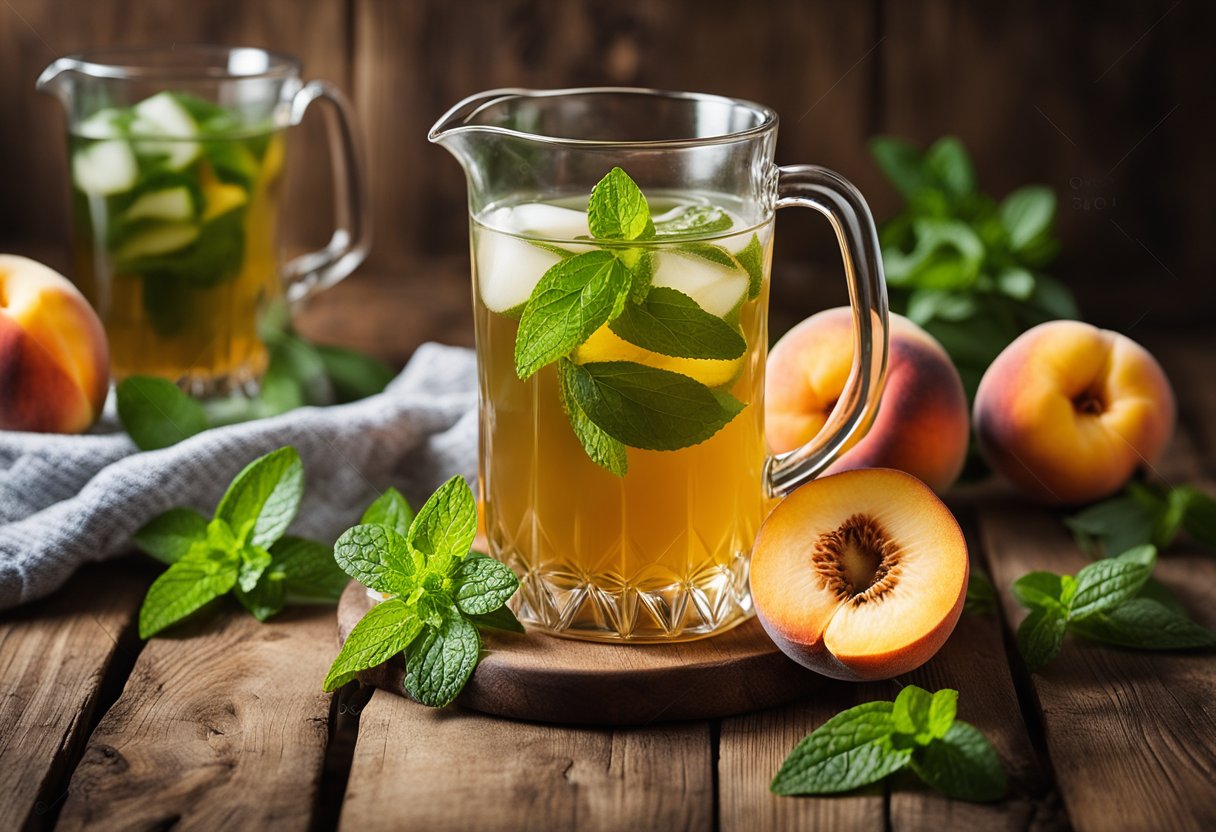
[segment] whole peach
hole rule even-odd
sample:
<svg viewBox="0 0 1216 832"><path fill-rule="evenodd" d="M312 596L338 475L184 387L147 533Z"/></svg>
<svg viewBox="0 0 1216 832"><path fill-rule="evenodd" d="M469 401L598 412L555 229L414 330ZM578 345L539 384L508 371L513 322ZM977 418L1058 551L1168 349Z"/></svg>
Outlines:
<svg viewBox="0 0 1216 832"><path fill-rule="evenodd" d="M980 450L991 466L1034 499L1047 504L1068 505L1093 501L1119 490L1139 467L1153 465L1173 433L1176 414L1174 395L1164 371L1148 351L1124 335L1077 321L1060 320L1042 324L1018 336L994 361L981 379L975 402L974 417Z"/></svg>
<svg viewBox="0 0 1216 832"><path fill-rule="evenodd" d="M66 278L36 261L13 255L0 255L0 429L45 432L79 433L90 427L99 415L108 390L108 345L102 325L87 301Z"/></svg>
<svg viewBox="0 0 1216 832"><path fill-rule="evenodd" d="M890 315L890 347L886 385L878 412L867 434L856 440L826 473L874 467L894 468L915 475L940 494L952 485L963 468L970 436L966 395L958 373L945 350L933 337L903 315ZM768 445L775 454L789 451L810 440L823 427L844 388L853 360L853 326L851 309L843 307L822 311L795 326L771 350L766 369L765 416Z"/></svg>

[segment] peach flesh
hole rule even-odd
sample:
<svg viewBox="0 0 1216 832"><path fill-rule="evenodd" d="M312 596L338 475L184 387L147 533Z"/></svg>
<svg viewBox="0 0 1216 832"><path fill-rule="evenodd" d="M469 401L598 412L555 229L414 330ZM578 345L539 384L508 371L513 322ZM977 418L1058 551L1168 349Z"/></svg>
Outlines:
<svg viewBox="0 0 1216 832"><path fill-rule="evenodd" d="M800 664L836 679L875 681L908 672L929 660L949 637L961 613L969 572L965 538L950 512L923 483L902 472L886 469L867 469L828 476L802 486L777 506L763 525L753 550L750 575L753 601L762 625L780 649Z"/></svg>

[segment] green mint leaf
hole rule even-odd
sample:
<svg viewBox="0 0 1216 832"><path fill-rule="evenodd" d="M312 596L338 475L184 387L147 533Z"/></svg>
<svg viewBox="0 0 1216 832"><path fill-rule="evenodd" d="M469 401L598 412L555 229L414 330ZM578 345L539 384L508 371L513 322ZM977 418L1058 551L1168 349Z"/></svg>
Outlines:
<svg viewBox="0 0 1216 832"><path fill-rule="evenodd" d="M280 575L289 600L298 602L305 601L336 602L350 579L335 562L333 548L315 541L292 536L283 536L269 548L273 559L270 572Z"/></svg>
<svg viewBox="0 0 1216 832"><path fill-rule="evenodd" d="M722 246L708 243L690 242L679 245L674 249L678 252L696 257L726 268L739 269L740 265L732 255Z"/></svg>
<svg viewBox="0 0 1216 832"><path fill-rule="evenodd" d="M1076 573L1077 588L1069 612L1070 621L1110 609L1135 596L1152 573L1155 562L1155 547L1142 545L1116 558L1101 560L1087 565Z"/></svg>
<svg viewBox="0 0 1216 832"><path fill-rule="evenodd" d="M304 486L303 467L298 453L292 446L285 446L253 461L237 475L221 500L215 517L225 520L241 541L265 548L281 537L297 513Z"/></svg>
<svg viewBox="0 0 1216 832"><path fill-rule="evenodd" d="M1067 625L1067 620L1063 611L1049 608L1039 608L1033 610L1022 622L1017 631L1018 648L1031 672L1039 670L1058 655L1062 645Z"/></svg>
<svg viewBox="0 0 1216 832"><path fill-rule="evenodd" d="M526 630L509 607L504 606L485 614L465 616L472 622L480 628L488 628L524 634Z"/></svg>
<svg viewBox="0 0 1216 832"><path fill-rule="evenodd" d="M469 486L462 477L456 475L440 486L421 508L410 527L407 540L410 547L426 556L429 561L443 561L465 558L477 533L477 510L476 501Z"/></svg>
<svg viewBox="0 0 1216 832"><path fill-rule="evenodd" d="M566 359L560 359L558 365L559 393L562 404L574 433L590 459L598 465L620 478L626 475L628 467L626 449L624 444L606 433L590 419L577 400L571 386L571 376L575 365Z"/></svg>
<svg viewBox="0 0 1216 832"><path fill-rule="evenodd" d="M654 227L657 238L674 238L692 236L705 236L722 232L728 230L733 226L733 222L727 213L717 206L701 205L683 206L663 219L654 221Z"/></svg>
<svg viewBox="0 0 1216 832"><path fill-rule="evenodd" d="M997 800L1004 796L1007 786L1005 773L999 757L991 744L977 728L965 722L953 722L943 736L912 752L911 768L927 784L953 798L978 802L988 802Z"/></svg>
<svg viewBox="0 0 1216 832"><path fill-rule="evenodd" d="M1036 283L1036 279L1033 273L1026 269L1018 267L1007 267L995 276L996 287L999 292L1012 298L1022 301L1028 300L1033 294Z"/></svg>
<svg viewBox="0 0 1216 832"><path fill-rule="evenodd" d="M473 615L484 615L503 606L519 587L518 580L513 571L504 564L492 558L477 557L465 559L459 566L456 572L457 587L454 601L461 612Z"/></svg>
<svg viewBox="0 0 1216 832"><path fill-rule="evenodd" d="M382 361L354 350L324 345L313 345L320 359L337 403L351 402L382 392L395 375L391 367Z"/></svg>
<svg viewBox="0 0 1216 832"><path fill-rule="evenodd" d="M1035 571L1027 574L1015 580L1011 587L1013 596L1027 609L1042 609L1061 610L1066 609L1067 605L1063 598L1065 592L1063 576L1045 571Z"/></svg>
<svg viewBox="0 0 1216 832"><path fill-rule="evenodd" d="M933 701L933 694L915 685L906 685L898 694L893 704L892 719L895 732L911 738L919 745L927 744L933 737L931 729L929 712Z"/></svg>
<svg viewBox="0 0 1216 832"><path fill-rule="evenodd" d="M387 526L402 535L406 535L414 516L412 509L402 494L395 488L390 487L373 502L362 515L361 524L378 524Z"/></svg>
<svg viewBox="0 0 1216 832"><path fill-rule="evenodd" d="M153 582L146 595L140 610L139 627L141 638L146 639L188 616L209 602L227 593L236 583L239 566L236 556L227 552L216 552L205 544L201 544L190 553L172 565Z"/></svg>
<svg viewBox="0 0 1216 832"><path fill-rule="evenodd" d="M1184 616L1188 613L1185 606L1178 598L1175 593L1155 578L1150 577L1141 589L1138 597L1152 599L1171 610Z"/></svg>
<svg viewBox="0 0 1216 832"><path fill-rule="evenodd" d="M891 702L870 702L849 709L830 719L801 741L788 756L770 785L771 791L780 795L841 793L875 782L906 766L911 758L912 749L896 749L890 740L894 729Z"/></svg>
<svg viewBox="0 0 1216 832"><path fill-rule="evenodd" d="M423 624L413 610L400 598L391 598L374 605L352 629L328 672L323 684L323 691L330 692L353 680L359 671L378 666L392 657L407 650L423 629Z"/></svg>
<svg viewBox="0 0 1216 832"><path fill-rule="evenodd" d="M588 206L588 222L591 233L596 239L631 241L654 235L648 203L635 181L619 167L615 167L593 187Z"/></svg>
<svg viewBox="0 0 1216 832"><path fill-rule="evenodd" d="M568 377L570 394L589 418L609 435L631 447L655 450L674 450L698 444L711 437L747 406L728 394L716 392L687 376L630 362L601 362L571 366Z"/></svg>
<svg viewBox="0 0 1216 832"><path fill-rule="evenodd" d="M414 700L431 707L443 707L455 699L470 677L479 658L481 642L477 627L453 607L446 613L439 627L429 627L423 635L412 643L406 653L405 689Z"/></svg>
<svg viewBox="0 0 1216 832"><path fill-rule="evenodd" d="M671 288L655 286L642 304L627 303L620 315L609 324L611 331L628 342L660 354L677 357L724 360L734 359L743 355L747 348L746 341L738 331L724 320L703 310L690 296Z"/></svg>
<svg viewBox="0 0 1216 832"><path fill-rule="evenodd" d="M1184 614L1151 597L1132 598L1113 608L1070 623L1070 630L1088 639L1123 647L1151 650L1169 650L1216 646L1216 634L1190 619Z"/></svg>
<svg viewBox="0 0 1216 832"><path fill-rule="evenodd" d="M520 320L515 346L515 362L517 374L523 380L530 378L538 369L566 355L589 338L595 331L621 312L630 288L631 278L629 270L619 257L609 251L598 250L583 253L554 265L540 279L526 305Z"/></svg>
<svg viewBox="0 0 1216 832"><path fill-rule="evenodd" d="M1056 211L1057 201L1054 192L1045 186L1032 185L1018 189L1007 196L1000 204L998 212L1002 224L1009 236L1011 247L1015 253L1021 251L1038 238L1050 233Z"/></svg>
<svg viewBox="0 0 1216 832"><path fill-rule="evenodd" d="M623 252L621 257L629 268L631 284L628 298L637 304L643 302L651 290L654 275L656 254L652 252L639 249Z"/></svg>
<svg viewBox="0 0 1216 832"><path fill-rule="evenodd" d="M262 575L271 564L272 557L269 551L259 546L249 545L242 548L239 552L240 563L239 567L237 585L242 592L251 592L257 584Z"/></svg>
<svg viewBox="0 0 1216 832"><path fill-rule="evenodd" d="M869 148L879 168L905 199L911 199L926 185L921 152L904 141L890 137L880 136L869 140Z"/></svg>
<svg viewBox="0 0 1216 832"><path fill-rule="evenodd" d="M958 691L951 689L942 689L934 693L930 704L928 718L930 734L935 738L939 739L944 738L955 721L957 710Z"/></svg>
<svg viewBox="0 0 1216 832"><path fill-rule="evenodd" d="M241 604L260 622L264 622L281 610L286 602L286 590L284 577L281 573L266 571L260 578L251 591L246 592L239 585L234 588L234 593Z"/></svg>
<svg viewBox="0 0 1216 832"><path fill-rule="evenodd" d="M205 413L200 403L191 398L172 382L158 377L134 376L125 379L116 386L117 411L123 426L139 449L146 451L168 447L205 430L208 425Z"/></svg>
<svg viewBox="0 0 1216 832"><path fill-rule="evenodd" d="M943 191L956 199L970 196L977 191L977 180L971 160L963 144L956 137L945 137L934 143L926 152L923 159L923 169Z"/></svg>
<svg viewBox="0 0 1216 832"><path fill-rule="evenodd" d="M413 551L405 537L382 525L356 525L341 535L335 545L333 554L337 565L347 574L371 589L390 594L409 595L417 586L418 577L426 566L423 554Z"/></svg>
<svg viewBox="0 0 1216 832"><path fill-rule="evenodd" d="M1197 541L1210 547L1216 547L1216 501L1213 497L1194 488L1184 487L1188 490L1182 522L1183 528Z"/></svg>
<svg viewBox="0 0 1216 832"><path fill-rule="evenodd" d="M968 614L985 614L995 610L997 598L995 589L988 575L982 571L975 569L971 569L964 604L964 612Z"/></svg>
<svg viewBox="0 0 1216 832"><path fill-rule="evenodd" d="M1134 547L1153 542L1156 519L1164 508L1163 502L1160 511L1129 495L1121 496L1093 505L1074 515L1065 519L1065 523L1074 534L1081 549L1095 556L1113 555Z"/></svg>
<svg viewBox="0 0 1216 832"><path fill-rule="evenodd" d="M749 276L748 293L749 299L754 299L759 296L763 286L764 274L764 250L757 234L753 234L747 246L735 255L738 262Z"/></svg>
<svg viewBox="0 0 1216 832"><path fill-rule="evenodd" d="M145 553L167 564L172 564L187 554L195 541L207 538L208 521L196 511L186 508L175 508L155 517L136 532L133 537L133 542Z"/></svg>

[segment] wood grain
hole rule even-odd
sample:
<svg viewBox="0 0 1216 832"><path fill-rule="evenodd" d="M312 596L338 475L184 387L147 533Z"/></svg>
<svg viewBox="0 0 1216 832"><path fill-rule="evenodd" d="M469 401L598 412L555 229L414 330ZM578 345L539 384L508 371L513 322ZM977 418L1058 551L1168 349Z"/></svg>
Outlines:
<svg viewBox="0 0 1216 832"><path fill-rule="evenodd" d="M524 829L637 830L709 830L712 824L713 785L709 726L704 723L619 730L565 728L497 719L457 708L435 711L378 690L360 717L360 731L339 828L346 831L411 830L474 832Z"/></svg>
<svg viewBox="0 0 1216 832"><path fill-rule="evenodd" d="M126 560L86 567L48 600L0 615L0 790L0 829L42 828L61 806L68 776L83 747L104 688L121 682L137 649L134 633L137 608L150 579L149 573Z"/></svg>
<svg viewBox="0 0 1216 832"><path fill-rule="evenodd" d="M458 701L463 706L496 716L566 724L605 725L644 725L662 721L705 719L772 707L810 695L822 686L823 678L792 663L776 648L755 619L714 637L684 643L639 645L595 643L555 637L535 631L526 636L492 631L483 632L483 656ZM353 580L344 592L338 607L338 634L341 641L374 604L364 587ZM403 692L404 663L399 657L358 676L361 681L397 695Z"/></svg>
<svg viewBox="0 0 1216 832"><path fill-rule="evenodd" d="M264 625L226 602L221 610L184 625L171 636L154 639L144 648L119 699L99 724L71 781L59 829L308 829L317 796L330 714L330 696L321 692L321 681L335 652L331 607L291 608Z"/></svg>

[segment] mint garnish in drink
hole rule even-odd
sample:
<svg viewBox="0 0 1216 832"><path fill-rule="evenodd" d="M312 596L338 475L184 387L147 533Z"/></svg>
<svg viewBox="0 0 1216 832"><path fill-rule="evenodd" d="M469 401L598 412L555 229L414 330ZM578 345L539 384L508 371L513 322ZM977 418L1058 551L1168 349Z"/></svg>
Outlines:
<svg viewBox="0 0 1216 832"><path fill-rule="evenodd" d="M407 505L374 503L360 523L343 534L335 545L335 558L345 573L387 597L368 612L351 631L325 679L323 689L329 692L354 679L356 674L404 652L406 664L405 689L414 700L439 708L451 702L465 685L479 658L481 643L478 627L523 631L505 604L518 588L518 579L507 565L470 549L476 533L477 511L473 494L462 478L456 476L442 485L411 520Z"/></svg>
<svg viewBox="0 0 1216 832"><path fill-rule="evenodd" d="M737 308L708 311L690 295L668 286L653 286L658 244L669 243L672 251L704 260L747 276L746 300L758 297L763 282L763 248L756 234L739 253L695 238L728 230L734 221L716 206L684 206L656 222L639 187L620 167L614 167L592 190L587 210L588 227L597 248L579 253L559 250L563 259L543 273L521 310L515 345L515 371L522 381L557 361L561 400L574 432L591 460L620 477L627 472L626 448L676 450L705 442L747 406L722 387L712 388L689 375L632 361L585 361L576 353L603 326L627 343L661 356L714 361L738 360L745 355L748 346L738 326Z"/></svg>

